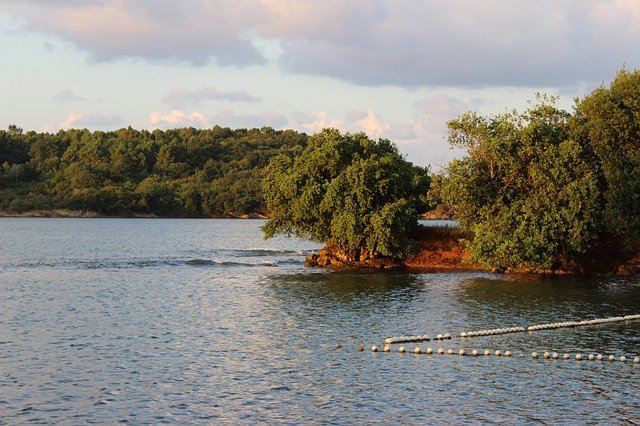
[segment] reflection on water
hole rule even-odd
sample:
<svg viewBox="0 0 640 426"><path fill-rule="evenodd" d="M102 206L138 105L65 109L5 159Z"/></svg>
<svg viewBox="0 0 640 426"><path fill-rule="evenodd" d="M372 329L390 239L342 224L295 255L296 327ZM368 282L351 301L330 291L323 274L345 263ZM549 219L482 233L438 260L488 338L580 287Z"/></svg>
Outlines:
<svg viewBox="0 0 640 426"><path fill-rule="evenodd" d="M347 309L351 307L356 310L374 306L381 309L386 309L398 303L408 303L412 297L425 290L417 275L405 273L345 272L328 273L325 271L312 273L278 274L265 277L264 282L273 291L275 296L282 299L285 305L296 301L331 306L337 303L344 304Z"/></svg>
<svg viewBox="0 0 640 426"><path fill-rule="evenodd" d="M451 333L497 327L640 313L640 278L623 279L458 273L338 272L303 268L304 253L316 246L289 239L262 241L258 221L102 220L0 220L0 235L11 243L0 248L0 423L240 423L564 423L568 424L632 422L640 417L637 383L640 365L602 362L534 361L518 354L549 350L589 353L640 354L640 322L634 322L430 343L433 347L513 350L513 358L407 355L355 351L358 345L381 344L385 336L397 335Z"/></svg>
<svg viewBox="0 0 640 426"><path fill-rule="evenodd" d="M456 295L458 302L467 306L469 311L479 313L493 312L504 317L518 318L529 324L607 317L637 313L640 309L640 287L633 280L620 281L616 284L611 280L604 280L600 278L574 277L542 277L526 275L519 275L492 278L474 278L463 281Z"/></svg>

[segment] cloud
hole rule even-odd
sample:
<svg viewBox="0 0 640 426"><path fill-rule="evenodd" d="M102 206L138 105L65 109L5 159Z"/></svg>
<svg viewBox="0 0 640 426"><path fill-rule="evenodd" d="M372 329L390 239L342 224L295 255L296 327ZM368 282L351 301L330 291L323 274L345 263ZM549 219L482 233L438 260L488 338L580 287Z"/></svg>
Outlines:
<svg viewBox="0 0 640 426"><path fill-rule="evenodd" d="M149 116L149 126L152 128L161 128L163 129L185 127L207 128L216 125L233 128L253 128L267 126L278 128L283 128L288 124L288 119L283 114L275 112L269 111L258 113L236 114L232 109L219 110L216 114L208 117L201 111L186 112L182 110L172 110L169 114L164 114L160 112L152 112Z"/></svg>
<svg viewBox="0 0 640 426"><path fill-rule="evenodd" d="M441 93L421 99L413 104L411 117L406 122L396 122L388 120L373 110L362 111L358 110L351 111L342 117L331 117L326 111L317 111L310 113L297 112L293 114L289 127L295 130L315 133L326 127L333 127L345 132L363 132L373 139L384 138L388 139L395 143L412 163L422 165L431 165L434 171L438 171L454 158L464 155L462 150L451 148L447 140L448 130L446 123L450 120L473 108L476 104L489 102L484 99L477 99L467 102L452 96Z"/></svg>
<svg viewBox="0 0 640 426"><path fill-rule="evenodd" d="M212 117L213 123L222 126L227 126L233 128L251 128L267 126L278 129L283 128L287 125L289 121L285 115L281 113L273 111L268 111L257 113L236 114L233 110L226 109L228 110L221 110Z"/></svg>
<svg viewBox="0 0 640 426"><path fill-rule="evenodd" d="M160 112L152 112L149 117L149 123L152 128L160 128L164 129L184 127L193 127L200 128L209 127L209 122L203 113L197 111L189 113L179 110L174 110L167 114L164 114Z"/></svg>
<svg viewBox="0 0 640 426"><path fill-rule="evenodd" d="M104 61L126 58L144 58L151 61L185 62L197 66L213 62L222 65L243 66L264 63L265 59L250 41L248 34L266 12L259 1L247 0L143 0L131 1L125 0L61 1L41 0L8 0L0 8L23 19L28 30L62 38L89 52L93 60Z"/></svg>
<svg viewBox="0 0 640 426"><path fill-rule="evenodd" d="M473 87L509 86L532 87L559 87L573 85L581 81L599 82L612 76L625 62L631 66L640 66L637 53L640 49L638 8L640 4L637 0L567 0L551 2L538 2L518 0L390 0L364 1L330 0L320 2L312 0L264 0L276 16L260 26L260 34L280 40L282 52L279 58L280 65L290 72L331 77L363 85L391 85L411 88L452 86Z"/></svg>
<svg viewBox="0 0 640 426"><path fill-rule="evenodd" d="M242 90L224 91L220 91L213 87L206 87L195 90L179 89L172 90L165 95L163 101L174 108L178 108L188 106L200 106L207 101L218 100L232 102L258 102L260 99Z"/></svg>
<svg viewBox="0 0 640 426"><path fill-rule="evenodd" d="M113 129L123 126L126 122L120 117L115 115L92 113L80 113L72 111L68 113L67 119L58 125L58 129L83 128L102 130L109 128ZM44 126L48 128L52 126Z"/></svg>
<svg viewBox="0 0 640 426"><path fill-rule="evenodd" d="M212 62L220 65L242 67L274 61L281 69L291 73L331 77L361 85L391 85L409 88L454 86L471 87L512 86L546 88L572 86L581 82L601 82L612 77L624 63L631 67L640 66L640 3L636 0L572 0L537 2L521 0L378 0L374 1L332 0L320 1L310 0L108 0L5 0L0 8L24 21L27 29L66 40L89 52L92 58L105 61L126 58L143 58L150 61L186 62L198 66Z"/></svg>
<svg viewBox="0 0 640 426"><path fill-rule="evenodd" d="M327 111L318 110L309 113L301 112L294 112L292 115L292 120L288 123L288 127L300 131L308 133L315 133L320 131L325 128L344 129L343 121L338 119L328 117Z"/></svg>
<svg viewBox="0 0 640 426"><path fill-rule="evenodd" d="M62 103L69 102L83 102L88 100L83 97L75 95L74 92L69 89L66 89L54 95L52 98L53 101Z"/></svg>

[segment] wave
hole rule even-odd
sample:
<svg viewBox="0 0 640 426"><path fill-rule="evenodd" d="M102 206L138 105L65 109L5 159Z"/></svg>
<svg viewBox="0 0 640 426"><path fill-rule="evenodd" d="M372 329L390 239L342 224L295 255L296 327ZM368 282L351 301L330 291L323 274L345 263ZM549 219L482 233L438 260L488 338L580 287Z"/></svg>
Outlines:
<svg viewBox="0 0 640 426"><path fill-rule="evenodd" d="M59 268L82 269L129 269L152 268L175 267L211 267L215 268L236 267L276 267L286 265L298 265L303 263L303 260L287 258L283 259L247 261L223 260L199 258L191 259L149 259L127 260L70 260L55 262L27 262L18 264L17 267L22 268Z"/></svg>
<svg viewBox="0 0 640 426"><path fill-rule="evenodd" d="M230 250L224 250L232 256L239 257L259 257L280 256L287 255L304 256L309 253L305 251L287 250L272 249L258 248L250 248L252 249Z"/></svg>

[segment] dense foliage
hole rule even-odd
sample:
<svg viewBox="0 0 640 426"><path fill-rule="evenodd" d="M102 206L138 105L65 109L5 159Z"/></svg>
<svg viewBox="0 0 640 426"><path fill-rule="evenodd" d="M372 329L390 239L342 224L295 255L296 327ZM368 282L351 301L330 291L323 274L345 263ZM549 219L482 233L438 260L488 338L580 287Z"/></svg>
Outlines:
<svg viewBox="0 0 640 426"><path fill-rule="evenodd" d="M308 146L299 157L283 156L274 157L266 169L263 189L270 217L263 229L267 238L279 234L291 234L318 242L327 242L340 248L354 261L381 256L402 258L415 251L417 245L414 240L417 223L417 212L424 211L429 182L428 169L414 166L403 158L392 143L384 139L373 141L362 133L341 135L337 130L327 129L309 138Z"/></svg>
<svg viewBox="0 0 640 426"><path fill-rule="evenodd" d="M39 209L65 208L96 211L105 214L152 213L160 216L205 217L233 215L266 211L260 187L262 169L273 156L280 154L295 155L300 153L306 145L307 135L290 130L276 131L270 128L233 130L219 127L201 130L190 128L170 130L139 131L129 128L108 132L71 129L53 134L47 133L25 132L12 125L7 131L0 131L0 210L16 212Z"/></svg>
<svg viewBox="0 0 640 426"><path fill-rule="evenodd" d="M629 241L640 240L640 69L633 72L623 69L609 87L600 87L584 99L577 103L576 114L582 139L594 152L598 159L598 171L602 173L605 183L604 194L606 198L605 210L607 228L614 234L623 236Z"/></svg>
<svg viewBox="0 0 640 426"><path fill-rule="evenodd" d="M431 200L444 203L454 209L463 229L473 232L474 236L468 247L474 259L488 266L500 269L514 268L555 269L574 264L593 248L611 240L626 239L629 244L637 241L640 234L640 72L622 70L609 88L601 87L577 103L573 114L557 109L553 98L540 97L539 102L523 113L514 112L485 117L470 112L448 123L450 130L450 142L455 146L466 148L468 154L462 159L453 161L444 173L434 178Z"/></svg>

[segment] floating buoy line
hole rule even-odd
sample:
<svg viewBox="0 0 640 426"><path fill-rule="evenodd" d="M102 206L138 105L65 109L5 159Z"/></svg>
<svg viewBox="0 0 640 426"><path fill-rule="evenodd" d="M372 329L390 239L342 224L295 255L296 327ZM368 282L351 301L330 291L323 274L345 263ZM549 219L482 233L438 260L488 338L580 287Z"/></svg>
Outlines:
<svg viewBox="0 0 640 426"><path fill-rule="evenodd" d="M484 336L489 336L523 332L531 332L564 328L595 325L626 321L640 320L640 314L576 321L561 322L533 325L525 327L519 326L472 331L460 332L457 336L462 339ZM597 361L604 361L625 363L629 361L635 364L640 364L640 356L622 356L617 357L613 355L571 353L565 352L561 355L557 352L545 352L541 354L535 351L530 354L532 359L554 360ZM504 351L497 350L493 352L488 349L481 350L460 348L456 351L452 348L445 350L442 346L436 349L429 347L422 349L419 345L410 350L401 345L396 351L402 354L409 352L414 354L439 355L452 355L477 357L481 356L512 357L512 352L508 350ZM382 351L375 344L371 348L371 352L392 352L392 345L402 343L418 343L432 340L437 341L452 340L452 334L438 334L432 338L428 335L386 337ZM526 356L521 352L520 357Z"/></svg>
<svg viewBox="0 0 640 426"><path fill-rule="evenodd" d="M441 347L435 350L431 347L424 349L418 346L410 350L404 346L400 346L396 351L402 354L407 353L433 355L453 355L477 357L481 356L512 357L512 352L508 350L504 351L496 350L493 352L488 349L481 350L477 349L468 350L464 348L457 350L450 348L446 350ZM566 352L561 355L557 352L544 352L541 356L535 351L531 353L531 359L537 359L541 357L545 360L557 359L583 361L581 360L598 361L607 361L612 362L617 361L623 363L630 361L634 364L640 364L640 356L628 357L624 355L617 357L613 355L593 354L584 355L580 353L573 354ZM374 344L371 348L371 352L392 352L392 347L387 344L381 350ZM524 352L518 356L525 357Z"/></svg>
<svg viewBox="0 0 640 426"><path fill-rule="evenodd" d="M464 331L459 333L457 337L466 338L508 334L510 333L529 332L574 327L603 324L626 321L640 320L640 314L577 321L560 322L534 325L526 327L519 326L489 329L474 331ZM433 339L428 335L405 336L389 337L385 339L385 344L413 343L435 340L447 340L453 337L449 334L437 334Z"/></svg>

